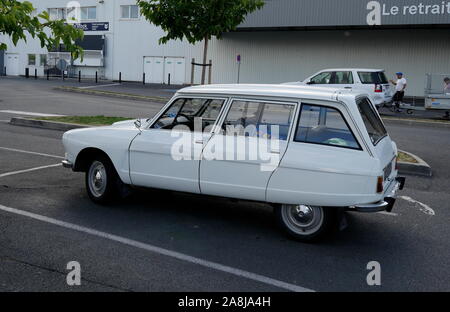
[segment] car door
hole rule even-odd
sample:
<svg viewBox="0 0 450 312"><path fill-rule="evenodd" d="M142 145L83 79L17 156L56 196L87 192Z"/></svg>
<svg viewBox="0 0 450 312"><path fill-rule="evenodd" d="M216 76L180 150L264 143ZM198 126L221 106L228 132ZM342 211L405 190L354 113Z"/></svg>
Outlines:
<svg viewBox="0 0 450 312"><path fill-rule="evenodd" d="M255 99L232 99L229 104L227 113L223 115L220 125L220 131L216 131L203 150L200 168L200 186L202 194L212 195L251 200L266 201L266 188L270 177L279 164L286 150L292 122L296 107L296 103L271 101Z"/></svg>
<svg viewBox="0 0 450 312"><path fill-rule="evenodd" d="M199 193L199 166L202 149L210 137L213 125L215 124L226 101L224 98L194 97L190 98L184 97L179 97L170 102L154 120L148 128L143 130L132 142L129 149L130 157L130 177L133 185L194 193Z"/></svg>

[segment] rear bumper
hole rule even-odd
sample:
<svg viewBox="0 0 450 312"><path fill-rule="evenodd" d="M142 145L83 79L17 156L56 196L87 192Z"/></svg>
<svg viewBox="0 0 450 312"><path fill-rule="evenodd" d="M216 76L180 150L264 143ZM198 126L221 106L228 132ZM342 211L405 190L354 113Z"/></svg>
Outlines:
<svg viewBox="0 0 450 312"><path fill-rule="evenodd" d="M370 204L358 205L350 207L349 206L350 210L367 213L384 211L391 212L395 204L396 199L398 191L403 189L407 178L402 177L398 177L395 181L393 181L385 193L384 200L376 203Z"/></svg>

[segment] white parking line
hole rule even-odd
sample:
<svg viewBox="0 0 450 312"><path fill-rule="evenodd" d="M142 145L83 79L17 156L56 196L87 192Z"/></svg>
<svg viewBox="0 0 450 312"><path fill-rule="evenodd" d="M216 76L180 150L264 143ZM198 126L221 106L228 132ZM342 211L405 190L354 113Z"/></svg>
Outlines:
<svg viewBox="0 0 450 312"><path fill-rule="evenodd" d="M79 87L79 89L89 89L102 87L117 86L122 84L119 83L115 83L117 84L111 84L101 85L87 86L83 87Z"/></svg>
<svg viewBox="0 0 450 312"><path fill-rule="evenodd" d="M237 276L283 289L295 292L313 292L313 290L296 285L288 283L261 275L238 269L187 255L140 242L115 235L89 228L66 222L25 211L0 205L0 210L14 214L19 215L69 229L109 240L151 252L180 260Z"/></svg>
<svg viewBox="0 0 450 312"><path fill-rule="evenodd" d="M0 174L0 178L1 178L14 175L31 172L49 168L61 166L62 165L60 162L59 164L55 164L51 165L37 167L28 169L11 172Z"/></svg>
<svg viewBox="0 0 450 312"><path fill-rule="evenodd" d="M36 152L29 151L17 149L4 147L0 147L0 150L4 150L9 151L22 153L35 155L49 157L53 158L64 159L64 157L48 154Z"/></svg>
<svg viewBox="0 0 450 312"><path fill-rule="evenodd" d="M30 112L21 111L11 110L0 110L0 113L14 114L21 115L35 116L42 117L61 117L65 115L51 114L44 113Z"/></svg>
<svg viewBox="0 0 450 312"><path fill-rule="evenodd" d="M418 201L407 196L401 196L398 198L400 198L408 202L419 205L419 210L424 213L433 216L435 216L435 212L432 208L425 204Z"/></svg>

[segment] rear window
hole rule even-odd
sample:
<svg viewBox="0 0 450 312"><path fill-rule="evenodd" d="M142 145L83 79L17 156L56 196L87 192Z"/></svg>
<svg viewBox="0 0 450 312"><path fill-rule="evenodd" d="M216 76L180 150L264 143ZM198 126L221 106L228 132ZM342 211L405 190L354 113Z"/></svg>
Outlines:
<svg viewBox="0 0 450 312"><path fill-rule="evenodd" d="M387 84L388 82L387 78L384 72L358 72L359 77L362 83L365 84Z"/></svg>
<svg viewBox="0 0 450 312"><path fill-rule="evenodd" d="M371 140L374 145L378 144L387 134L387 132L378 114L374 110L373 106L367 98L363 98L358 101L358 108L368 133Z"/></svg>

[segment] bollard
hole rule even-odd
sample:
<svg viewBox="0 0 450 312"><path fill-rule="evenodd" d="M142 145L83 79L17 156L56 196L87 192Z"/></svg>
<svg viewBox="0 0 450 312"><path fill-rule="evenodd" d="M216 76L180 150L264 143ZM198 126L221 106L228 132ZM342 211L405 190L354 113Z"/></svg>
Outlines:
<svg viewBox="0 0 450 312"><path fill-rule="evenodd" d="M195 84L194 83L195 67L195 58L192 58L192 61L191 66L192 64L191 73L191 85Z"/></svg>
<svg viewBox="0 0 450 312"><path fill-rule="evenodd" d="M34 78L37 79L37 69L35 69L35 73Z"/></svg>
<svg viewBox="0 0 450 312"><path fill-rule="evenodd" d="M96 70L95 75L95 83L98 83L98 73Z"/></svg>
<svg viewBox="0 0 450 312"><path fill-rule="evenodd" d="M170 87L171 83L171 75L169 72L168 77L168 84Z"/></svg>
<svg viewBox="0 0 450 312"><path fill-rule="evenodd" d="M25 70L25 74L26 78L29 78L29 68L26 68Z"/></svg>
<svg viewBox="0 0 450 312"><path fill-rule="evenodd" d="M209 76L208 80L208 84L211 84L212 82L212 60L209 60L209 73L208 78Z"/></svg>
<svg viewBox="0 0 450 312"><path fill-rule="evenodd" d="M5 65L4 70L4 76L7 76L7 69Z"/></svg>
<svg viewBox="0 0 450 312"><path fill-rule="evenodd" d="M48 68L47 70L47 80L49 80L49 76L50 72Z"/></svg>
<svg viewBox="0 0 450 312"><path fill-rule="evenodd" d="M122 83L122 74L123 73L119 72L119 83Z"/></svg>
<svg viewBox="0 0 450 312"><path fill-rule="evenodd" d="M146 78L146 74L144 72L143 74L143 85L147 84L146 83L145 78Z"/></svg>
<svg viewBox="0 0 450 312"><path fill-rule="evenodd" d="M81 71L79 71L78 74L78 82L81 83Z"/></svg>

